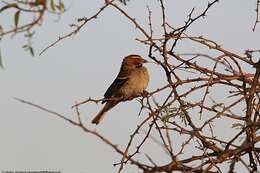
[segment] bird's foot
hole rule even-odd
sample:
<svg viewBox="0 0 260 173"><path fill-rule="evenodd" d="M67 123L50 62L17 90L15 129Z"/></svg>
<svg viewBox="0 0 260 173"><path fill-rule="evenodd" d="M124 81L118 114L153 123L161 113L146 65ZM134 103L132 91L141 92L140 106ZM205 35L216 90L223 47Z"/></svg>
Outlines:
<svg viewBox="0 0 260 173"><path fill-rule="evenodd" d="M145 89L141 95L143 97L148 97L149 95L149 91L148 93Z"/></svg>

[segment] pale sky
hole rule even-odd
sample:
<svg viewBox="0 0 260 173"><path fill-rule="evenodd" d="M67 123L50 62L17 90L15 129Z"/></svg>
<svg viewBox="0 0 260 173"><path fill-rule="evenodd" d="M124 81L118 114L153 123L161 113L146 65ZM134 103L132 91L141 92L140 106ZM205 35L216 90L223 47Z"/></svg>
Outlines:
<svg viewBox="0 0 260 173"><path fill-rule="evenodd" d="M76 19L84 16L88 17L94 13L105 3L101 0L77 1L67 0L63 2L70 8L63 14L57 23L57 17L46 16L41 27L37 28L33 43L37 56L32 57L20 47L26 42L22 36L12 38L8 36L1 41L1 48L5 69L0 71L1 94L0 101L1 108L0 113L0 135L1 139L0 156L0 171L31 170L60 171L64 173L116 172L118 168L112 165L120 160L121 156L105 145L98 139L69 124L58 118L32 107L17 102L13 97L21 98L46 107L68 116L75 115L75 111L70 108L76 101L81 101L89 97L101 98L108 87L117 75L123 56L130 54L139 54L146 58L148 54L148 48L136 41L135 38L143 38L139 31L117 11L111 7L107 9L95 20L86 25L78 34L61 42L40 56L37 54L45 47L70 30L68 25L76 22ZM247 49L259 49L260 39L260 25L252 32L255 16L256 1L230 0L220 2L210 9L206 17L193 24L187 32L196 36L202 35L216 41L228 50L241 54ZM127 144L129 136L145 116L145 113L138 117L139 106L138 101L134 100L119 105L108 114L98 127L89 123L93 117L100 109L102 105L87 104L80 107L82 118L87 127L98 131L123 149ZM158 0L147 0L143 1L131 0L124 9L148 30L147 4L153 12L152 16L156 34L161 28L160 10ZM197 15L208 3L204 0L172 0L169 4L166 3L167 17L168 22L174 26L179 26L184 23L190 10L194 7ZM146 65L151 75L148 91L152 91L166 83L160 67L153 64ZM159 163L167 163L167 158L161 157L163 151L155 143L147 146L146 151L157 157ZM195 52L201 50L188 44L181 44L178 48L178 52ZM136 168L128 165L123 172L136 172ZM0 16L1 24L7 22L7 16ZM224 132L220 127L219 133Z"/></svg>

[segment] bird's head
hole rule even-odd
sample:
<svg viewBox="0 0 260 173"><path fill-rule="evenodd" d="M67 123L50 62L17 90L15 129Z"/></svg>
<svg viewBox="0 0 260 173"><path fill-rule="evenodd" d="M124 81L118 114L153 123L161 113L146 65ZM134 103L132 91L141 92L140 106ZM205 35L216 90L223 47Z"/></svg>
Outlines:
<svg viewBox="0 0 260 173"><path fill-rule="evenodd" d="M129 70L142 67L143 64L149 62L141 57L142 56L136 55L129 55L127 56L123 59L122 66L124 69Z"/></svg>

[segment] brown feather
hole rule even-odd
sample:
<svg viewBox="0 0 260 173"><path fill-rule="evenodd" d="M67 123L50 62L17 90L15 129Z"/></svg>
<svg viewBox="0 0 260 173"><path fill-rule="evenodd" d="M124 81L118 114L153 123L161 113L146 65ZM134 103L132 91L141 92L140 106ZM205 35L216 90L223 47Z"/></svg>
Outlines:
<svg viewBox="0 0 260 173"><path fill-rule="evenodd" d="M112 108L120 102L117 101L108 101L101 110L94 118L92 121L92 123L98 125L99 123L104 117L106 113L107 112Z"/></svg>
<svg viewBox="0 0 260 173"><path fill-rule="evenodd" d="M104 118L105 113L109 111L109 110L120 102L124 101L131 100L134 98L141 96L148 84L149 80L149 75L147 69L142 64L148 62L140 56L138 55L129 55L123 59L123 61L121 65L120 71L116 78L107 90L103 97L107 100L102 101L102 103L106 103L102 109L95 117L92 121L92 123L97 124ZM110 100L114 98L114 99L119 98L116 100Z"/></svg>

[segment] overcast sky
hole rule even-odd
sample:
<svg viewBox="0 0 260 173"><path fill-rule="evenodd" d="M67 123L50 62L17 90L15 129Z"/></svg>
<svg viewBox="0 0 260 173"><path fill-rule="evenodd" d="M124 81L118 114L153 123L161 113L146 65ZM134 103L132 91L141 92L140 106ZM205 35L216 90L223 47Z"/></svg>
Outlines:
<svg viewBox="0 0 260 173"><path fill-rule="evenodd" d="M59 171L66 173L115 172L118 167L113 167L113 163L120 161L121 157L110 148L94 137L89 135L58 118L36 109L15 101L12 97L22 98L56 111L70 117L76 113L70 107L77 101L84 100L90 96L94 98L101 98L109 85L117 75L123 56L130 54L139 54L146 58L148 54L148 48L134 40L143 37L128 20L124 18L121 14L111 7L105 10L96 20L91 22L76 35L61 42L40 56L37 55L42 49L70 30L69 24L75 23L76 19L84 16L88 17L97 11L104 3L103 1L91 0L79 0L75 1L66 0L64 4L69 7L67 12L63 14L57 23L57 17L45 16L42 27L37 28L33 43L37 56L32 57L20 47L26 42L22 36L12 38L6 37L0 42L5 69L0 71L0 80L1 86L0 93L0 135L1 139L0 156L0 170L38 170ZM241 0L229 0L218 3L208 12L206 18L197 22L190 27L188 33L198 36L202 35L216 41L229 50L241 54L247 49L259 49L260 41L260 25L253 33L252 29L255 18L256 0L245 1ZM89 127L96 130L124 149L127 144L129 136L145 115L138 117L139 103L134 101L118 105L115 109L109 112L102 123L96 127L89 122L102 106L93 104L88 104L80 107L83 121ZM190 10L194 7L197 15L208 3L204 0L171 0L166 6L168 22L174 26L179 26L184 23ZM158 34L161 27L160 10L158 0L146 0L142 1L132 0L124 8L147 29L148 27L147 4L153 12L153 23ZM159 67L153 64L146 65L151 73L151 81L147 90L153 90L166 83ZM151 149L154 156L158 156L158 163L165 163L166 158L160 158L161 150L155 149L156 145L147 146L147 150ZM194 52L195 47L184 44L177 49L181 52ZM0 16L1 23L8 23L8 16ZM135 167L129 166L124 172L135 172Z"/></svg>

